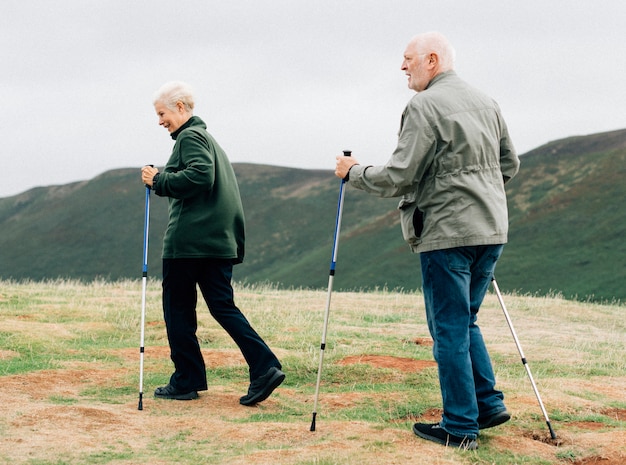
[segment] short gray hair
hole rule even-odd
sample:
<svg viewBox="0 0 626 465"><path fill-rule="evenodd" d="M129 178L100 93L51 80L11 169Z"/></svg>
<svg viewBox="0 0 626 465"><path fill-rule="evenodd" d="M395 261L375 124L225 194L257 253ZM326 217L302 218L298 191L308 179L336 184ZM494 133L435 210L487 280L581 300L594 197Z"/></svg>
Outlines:
<svg viewBox="0 0 626 465"><path fill-rule="evenodd" d="M178 102L181 102L189 113L192 113L195 105L192 87L187 83L179 81L171 81L161 86L158 91L154 94L153 101L153 105L159 102L171 109L175 109Z"/></svg>
<svg viewBox="0 0 626 465"><path fill-rule="evenodd" d="M436 53L440 61L441 72L453 70L456 56L456 52L446 37L438 32L427 32L413 37L411 42L416 49L421 54L425 54Z"/></svg>

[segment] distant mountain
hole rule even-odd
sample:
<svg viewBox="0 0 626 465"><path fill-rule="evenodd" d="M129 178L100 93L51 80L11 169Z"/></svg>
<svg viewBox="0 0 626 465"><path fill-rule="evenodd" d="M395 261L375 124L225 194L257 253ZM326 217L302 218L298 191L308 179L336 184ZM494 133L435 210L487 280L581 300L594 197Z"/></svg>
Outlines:
<svg viewBox="0 0 626 465"><path fill-rule="evenodd" d="M626 129L550 142L522 156L521 172L507 185L511 224L509 242L496 272L502 290L541 294L559 292L570 298L597 300L626 299L626 244L626 211L622 205L626 192ZM88 181L32 189L16 196L0 199L0 278L44 280L59 277L89 280L99 277L106 279L137 278L141 277L145 190L139 180L139 168L112 170ZM235 164L246 215L247 237L245 262L235 268L235 280L249 282L271 282L286 287L326 288L340 181L328 170L306 170L262 165ZM346 195L334 286L336 290L387 288L415 289L420 287L419 257L410 253L401 236L395 199L380 199L348 187ZM160 276L160 248L167 217L166 200L152 195L149 249L149 276Z"/></svg>

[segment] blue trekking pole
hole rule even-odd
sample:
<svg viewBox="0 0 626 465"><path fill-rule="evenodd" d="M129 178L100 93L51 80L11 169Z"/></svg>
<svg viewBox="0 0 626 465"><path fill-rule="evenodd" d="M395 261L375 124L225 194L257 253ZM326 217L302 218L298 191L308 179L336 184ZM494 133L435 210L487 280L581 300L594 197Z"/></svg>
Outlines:
<svg viewBox="0 0 626 465"><path fill-rule="evenodd" d="M148 244L149 226L150 198L151 188L146 185L145 203L144 226L143 253L142 282L141 322L140 343L140 363L139 386L139 395L138 410L143 410L143 379L144 357L144 338L145 334L144 330L145 324L146 296L148 264Z"/></svg>
<svg viewBox="0 0 626 465"><path fill-rule="evenodd" d="M329 276L328 285L328 290L323 328L317 377L314 402L314 407L312 415L312 422L310 427L310 431L315 431L318 401L324 352L325 349L331 297L336 265L339 238L345 193L344 189L345 179L341 180L339 195L336 219ZM351 156L351 151L343 151L344 156Z"/></svg>

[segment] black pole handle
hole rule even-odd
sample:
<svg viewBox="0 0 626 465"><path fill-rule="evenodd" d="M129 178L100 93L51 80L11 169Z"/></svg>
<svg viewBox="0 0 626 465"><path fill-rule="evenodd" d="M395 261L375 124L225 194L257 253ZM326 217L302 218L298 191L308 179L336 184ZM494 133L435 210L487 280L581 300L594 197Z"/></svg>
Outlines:
<svg viewBox="0 0 626 465"><path fill-rule="evenodd" d="M351 153L353 153L349 150L343 150L343 155L346 157L351 157ZM349 171L348 174L342 179L342 183L346 183L348 181L349 175Z"/></svg>
<svg viewBox="0 0 626 465"><path fill-rule="evenodd" d="M151 187L149 185L145 184L145 186L147 189L151 189ZM152 164L147 164L149 165L143 165L146 166L154 167L154 165Z"/></svg>

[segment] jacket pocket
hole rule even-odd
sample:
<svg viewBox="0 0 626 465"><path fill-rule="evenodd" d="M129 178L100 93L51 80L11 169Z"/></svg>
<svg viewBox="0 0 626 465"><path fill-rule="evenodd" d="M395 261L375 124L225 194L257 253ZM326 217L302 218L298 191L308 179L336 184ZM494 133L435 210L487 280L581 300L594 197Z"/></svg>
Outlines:
<svg viewBox="0 0 626 465"><path fill-rule="evenodd" d="M416 201L416 194L414 193L403 195L398 206L400 213L401 227L404 240L411 246L418 246L421 242L421 236L424 225L424 217L423 212L418 209Z"/></svg>

